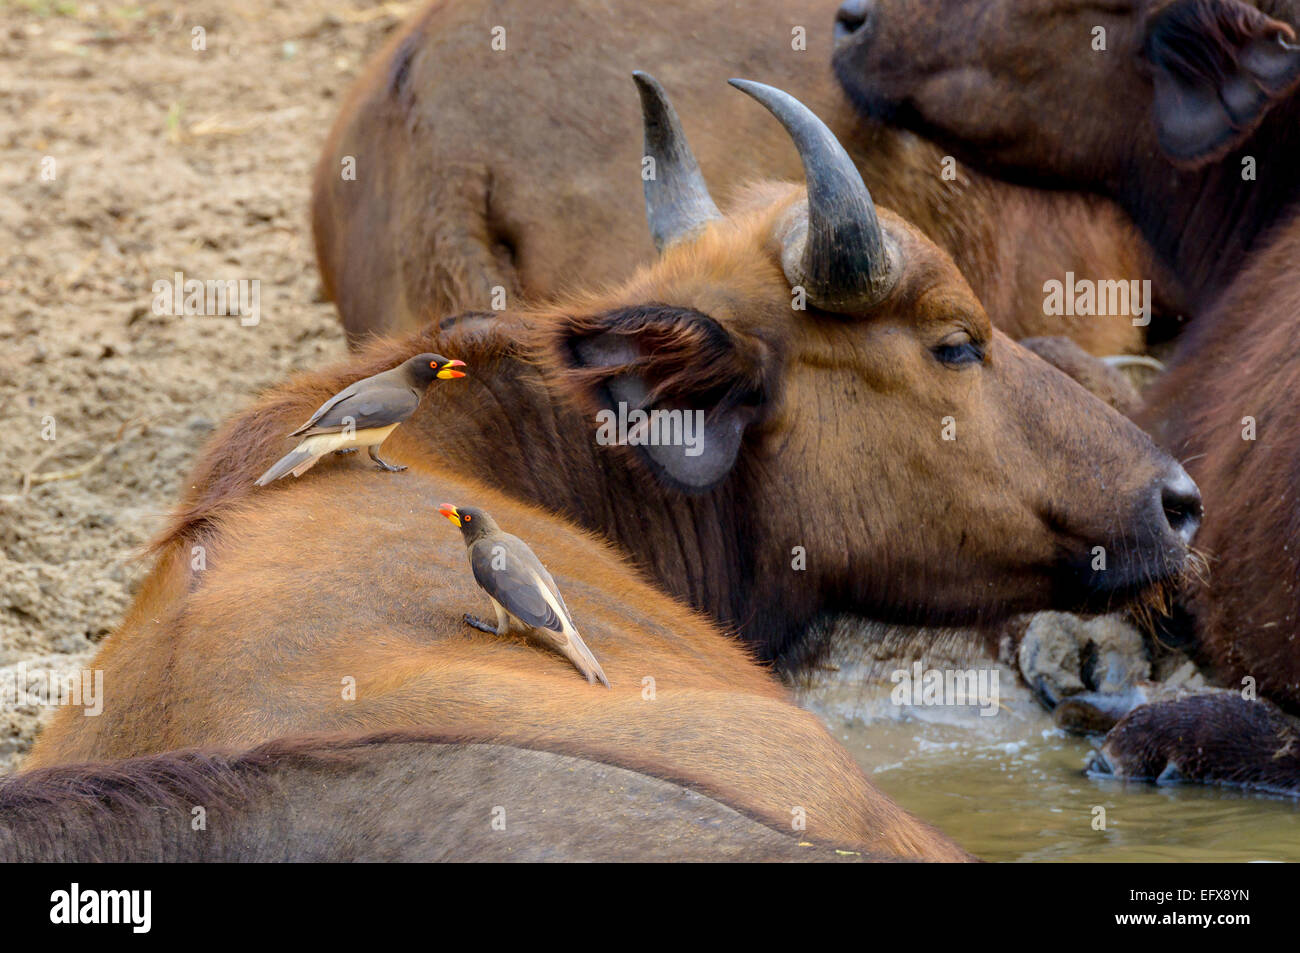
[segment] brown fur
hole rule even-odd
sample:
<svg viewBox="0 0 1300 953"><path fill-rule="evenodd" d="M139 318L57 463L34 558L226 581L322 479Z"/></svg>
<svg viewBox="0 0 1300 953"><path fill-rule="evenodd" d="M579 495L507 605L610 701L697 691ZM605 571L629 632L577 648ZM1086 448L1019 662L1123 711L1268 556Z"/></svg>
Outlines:
<svg viewBox="0 0 1300 953"><path fill-rule="evenodd" d="M1286 715L1265 700L1245 700L1236 692L1212 692L1193 695L1141 706L1129 713L1109 731L1092 769L1126 779L1154 781L1171 768L1165 779L1235 786L1300 796L1300 721Z"/></svg>
<svg viewBox="0 0 1300 953"><path fill-rule="evenodd" d="M1019 343L1078 382L1090 392L1126 416L1132 418L1138 414L1142 406L1142 399L1136 388L1123 372L1088 354L1069 338L1054 337L1050 338L1026 338Z"/></svg>
<svg viewBox="0 0 1300 953"><path fill-rule="evenodd" d="M1197 620L1200 654L1230 686L1241 686L1241 678L1252 677L1262 693L1295 712L1300 710L1300 433L1293 402L1300 391L1300 283L1294 272L1300 253L1299 224L1282 233L1271 247L1259 254L1180 346L1179 360L1152 390L1143 418L1182 460L1200 484L1207 503L1207 517L1196 543L1212 557L1207 580L1189 591L1189 606ZM1244 417L1256 419L1256 440L1243 439Z"/></svg>
<svg viewBox="0 0 1300 953"><path fill-rule="evenodd" d="M474 739L419 730L364 736L302 736L280 739L247 751L189 750L110 763L54 767L0 780L0 862L353 862L720 861L857 861L890 858L808 842L806 834L772 828L679 785L613 766L546 750L473 743Z"/></svg>
<svg viewBox="0 0 1300 953"><path fill-rule="evenodd" d="M1061 317L1044 315L1043 283L1072 271L1081 277L1152 278L1146 250L1106 202L1000 184L963 167L954 182L942 178L942 149L867 121L841 95L828 70L833 0L759 0L744 6L742 25L733 10L700 3L671 8L632 0L570 2L562 11L543 4L517 4L506 13L487 1L432 3L379 52L345 103L319 161L313 195L313 225L321 274L354 344L372 334L419 327L431 317L487 306L494 285L535 301L569 291L577 275L590 285L623 279L654 254L641 213L641 124L630 73L639 67L657 75L673 98L706 176L722 201L748 180L801 178L797 157L777 125L724 84L728 76L745 76L784 88L822 116L851 152L877 202L894 209L951 254L998 327L1011 336L1068 335L1094 355L1140 351L1143 333L1127 317ZM499 23L507 29L507 53L490 50L488 30ZM791 27L807 28L808 51L791 50ZM357 158L357 181L340 178L342 156Z"/></svg>
<svg viewBox="0 0 1300 953"><path fill-rule="evenodd" d="M776 681L712 624L643 584L612 549L518 501L410 457L402 479L384 479L364 468L339 468L326 479L304 478L282 492L261 494L225 509L208 547L199 586L178 604L155 605L153 616L110 637L93 664L104 671L107 701L99 718L63 709L42 736L26 767L89 759L110 759L189 746L245 747L305 731L359 731L430 726L480 740L534 747L560 744L585 756L683 783L776 825L787 825L794 807L807 808L810 833L844 844L869 844L891 854L955 858L961 855L880 795L812 715L797 710ZM521 642L470 631L461 620L464 611L482 611L484 599L464 563L464 543L437 517L434 501L471 498L532 545L553 574L614 687L596 694L561 658ZM356 701L343 699L344 678L356 679ZM184 553L163 572L185 572ZM654 698L643 695L646 677L655 679Z"/></svg>
<svg viewBox="0 0 1300 953"><path fill-rule="evenodd" d="M284 425L354 378L394 363L411 348L438 347L471 363L468 381L433 387L415 416L390 441L400 453L435 454L503 490L550 507L619 542L670 591L737 629L768 657L778 655L827 604L901 621L968 623L1052 604L1077 608L1086 595L1063 587L1066 556L1079 538L1105 543L1121 555L1105 604L1125 590L1125 556L1155 575L1126 577L1135 587L1177 571L1181 553L1164 567L1144 548L1158 543L1154 489L1171 466L1138 431L1002 336L990 340L987 318L951 268L912 230L883 212L908 249L911 278L870 322L796 317L770 241L773 224L796 190L782 186L754 192L737 222L718 227L611 293L580 297L546 310L444 321L448 329L378 346L327 375L304 374L222 429L198 464L187 499L162 544L201 536L215 511L252 491L250 478L285 451ZM651 385L716 410L734 402L752 404L754 417L736 476L708 494L683 496L645 473L634 450L594 446L592 416L603 400L593 385L612 371L574 366L568 342L607 324L641 343ZM994 356L977 391L970 374L941 366L927 350L953 328L965 326L990 341ZM1091 475L1098 459L1117 464L1129 455L1105 494L1083 495L1073 467ZM802 544L815 556L813 569L799 577L790 572L790 547ZM941 419L954 413L966 428L958 441L940 441ZM852 434L837 429L834 444L822 437L841 414L860 423ZM824 501L814 512L794 511L781 497ZM881 503L859 514L863 486ZM650 312L630 310L622 302L659 302ZM955 454L964 479L945 479ZM689 324L673 306L705 313ZM934 525L933 512L951 512L955 517ZM927 525L930 539L919 540L912 527ZM712 320L715 333L707 341L700 327ZM890 434L910 449L901 457Z"/></svg>
<svg viewBox="0 0 1300 953"><path fill-rule="evenodd" d="M925 134L985 171L1019 181L1088 191L1115 200L1144 234L1194 315L1231 281L1273 224L1288 217L1300 193L1292 159L1300 147L1300 98L1293 94L1300 72L1269 91L1243 76L1231 95L1258 94L1259 102L1193 159L1173 158L1162 149L1156 118L1161 112L1153 76L1167 77L1186 89L1218 83L1241 72L1244 40L1273 44L1276 36L1294 40L1300 9L1294 0L1143 0L1107 6L1062 0L878 0L868 25L836 48L835 73L853 100L871 115ZM1093 27L1106 29L1107 52L1090 49ZM1257 179L1243 182L1243 157L1257 160Z"/></svg>

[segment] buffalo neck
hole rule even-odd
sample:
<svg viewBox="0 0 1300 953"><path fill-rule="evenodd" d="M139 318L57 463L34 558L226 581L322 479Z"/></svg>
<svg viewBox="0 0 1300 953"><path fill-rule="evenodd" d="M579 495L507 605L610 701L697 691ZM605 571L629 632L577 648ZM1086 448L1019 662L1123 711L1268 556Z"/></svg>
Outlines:
<svg viewBox="0 0 1300 953"><path fill-rule="evenodd" d="M812 620L810 614L773 600L755 586L755 555L766 545L761 526L752 513L743 458L733 476L716 489L694 495L668 490L634 459L634 448L598 446L595 437L598 423L562 393L534 361L507 355L485 356L465 355L472 369L469 386L456 391L438 388L429 411L411 422L440 458L456 461L457 470L516 497L551 510L618 543L641 571L672 595L708 615L752 645L761 657L772 657ZM443 399L460 404L460 412L450 411Z"/></svg>

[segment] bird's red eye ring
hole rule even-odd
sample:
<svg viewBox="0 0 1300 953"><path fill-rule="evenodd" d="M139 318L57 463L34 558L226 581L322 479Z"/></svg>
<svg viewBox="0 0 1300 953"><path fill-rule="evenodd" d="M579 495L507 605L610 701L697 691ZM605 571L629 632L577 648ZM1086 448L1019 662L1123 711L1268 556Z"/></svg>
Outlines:
<svg viewBox="0 0 1300 953"><path fill-rule="evenodd" d="M462 519L466 522L472 521L472 516L468 515L464 515Z"/></svg>

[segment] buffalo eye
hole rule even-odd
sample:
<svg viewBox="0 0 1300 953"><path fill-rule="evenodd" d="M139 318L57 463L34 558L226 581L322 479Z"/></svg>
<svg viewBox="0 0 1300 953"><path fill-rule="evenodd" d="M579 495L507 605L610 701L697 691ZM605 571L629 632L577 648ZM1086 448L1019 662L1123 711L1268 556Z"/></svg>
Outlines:
<svg viewBox="0 0 1300 953"><path fill-rule="evenodd" d="M933 348L933 355L943 364L950 367L958 367L982 362L984 358L983 347L966 332L962 331L950 335Z"/></svg>

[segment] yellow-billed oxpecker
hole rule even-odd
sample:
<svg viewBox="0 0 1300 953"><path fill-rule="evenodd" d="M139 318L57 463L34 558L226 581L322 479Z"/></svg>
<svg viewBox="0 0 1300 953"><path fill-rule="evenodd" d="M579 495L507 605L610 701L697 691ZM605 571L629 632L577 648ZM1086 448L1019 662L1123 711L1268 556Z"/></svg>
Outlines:
<svg viewBox="0 0 1300 953"><path fill-rule="evenodd" d="M444 502L438 511L460 528L475 579L490 597L497 616L495 626L466 613L465 621L477 629L503 636L513 633L536 640L564 655L593 684L598 680L608 688L609 683L600 665L577 631L563 598L551 575L526 543L517 537L502 531L490 515L480 509L468 507L461 509Z"/></svg>
<svg viewBox="0 0 1300 953"><path fill-rule="evenodd" d="M316 410L308 421L290 435L303 437L297 447L278 461L256 481L256 485L265 485L290 473L299 477L328 453L351 453L365 446L378 469L396 472L407 468L386 463L376 451L395 428L414 413L427 386L435 379L464 378L464 362L424 352L389 370L358 381L331 397Z"/></svg>

